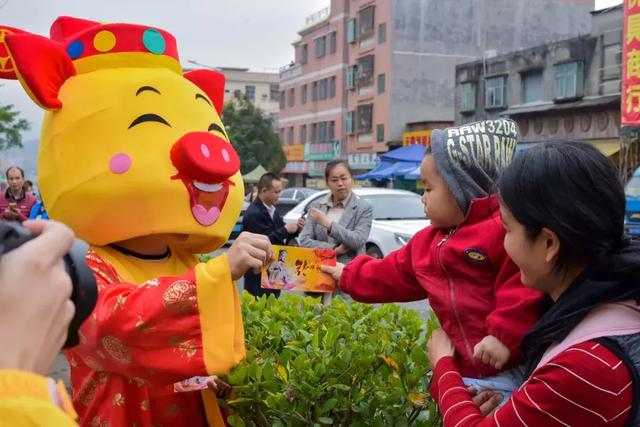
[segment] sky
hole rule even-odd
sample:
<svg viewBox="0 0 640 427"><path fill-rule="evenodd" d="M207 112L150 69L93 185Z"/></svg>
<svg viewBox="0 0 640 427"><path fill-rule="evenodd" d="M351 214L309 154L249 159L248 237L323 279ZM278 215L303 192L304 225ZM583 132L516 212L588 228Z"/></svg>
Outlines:
<svg viewBox="0 0 640 427"><path fill-rule="evenodd" d="M245 67L257 71L268 71L275 72L293 59L293 48L291 44L297 37L297 33L304 25L306 17L330 5L328 0L71 0L0 0L0 23L43 35L48 35L51 23L59 16L66 15L101 21L147 24L167 30L176 37L183 66L190 66L189 59L209 66ZM23 117L33 123L32 130L22 134L26 140L38 138L42 111L32 103L16 81L2 81L0 88L0 105L13 104ZM597 9L621 3L621 0L595 0Z"/></svg>

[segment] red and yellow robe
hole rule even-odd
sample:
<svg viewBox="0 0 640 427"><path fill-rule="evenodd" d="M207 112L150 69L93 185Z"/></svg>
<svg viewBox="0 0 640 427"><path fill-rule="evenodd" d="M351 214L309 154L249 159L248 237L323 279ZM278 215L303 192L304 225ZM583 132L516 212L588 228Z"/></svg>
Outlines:
<svg viewBox="0 0 640 427"><path fill-rule="evenodd" d="M93 313L80 329L81 344L66 352L71 368L74 405L84 426L195 426L204 425L223 426L224 422L212 391L181 393L173 393L173 383L195 376L225 374L245 356L244 335L236 286L232 279L226 256L222 255L205 263L198 263L193 254L173 249L166 261L144 260L123 255L110 247L98 247L88 253L87 262L97 278L99 293L98 301Z"/></svg>

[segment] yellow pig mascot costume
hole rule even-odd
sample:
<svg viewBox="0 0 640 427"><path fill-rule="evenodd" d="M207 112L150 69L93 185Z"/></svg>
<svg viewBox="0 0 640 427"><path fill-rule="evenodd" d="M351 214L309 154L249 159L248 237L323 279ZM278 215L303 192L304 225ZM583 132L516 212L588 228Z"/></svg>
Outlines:
<svg viewBox="0 0 640 427"><path fill-rule="evenodd" d="M226 254L200 264L194 254L215 250L225 242L240 212L243 190L238 157L229 142L220 117L224 92L224 76L211 70L198 70L182 74L175 37L160 29L143 25L101 23L61 16L53 24L49 39L9 27L0 27L0 77L19 80L32 99L47 111L43 122L39 160L39 182L44 202L52 218L65 223L93 247L86 260L98 279L99 297L96 309L80 330L80 344L66 353L72 369L73 401L83 426L223 426L225 421L212 391L175 392L172 384L197 376L225 374L245 356L244 339L238 296Z"/></svg>

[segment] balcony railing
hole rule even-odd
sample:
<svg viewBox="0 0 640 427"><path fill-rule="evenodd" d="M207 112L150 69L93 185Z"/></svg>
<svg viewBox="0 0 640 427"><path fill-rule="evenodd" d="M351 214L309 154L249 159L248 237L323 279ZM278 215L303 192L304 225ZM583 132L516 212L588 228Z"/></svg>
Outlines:
<svg viewBox="0 0 640 427"><path fill-rule="evenodd" d="M327 18L330 14L330 7L326 7L317 12L313 14L308 16L305 21L305 28L310 27L323 20Z"/></svg>
<svg viewBox="0 0 640 427"><path fill-rule="evenodd" d="M280 68L280 80L282 81L287 80L293 78L302 74L302 68L300 64L290 64Z"/></svg>

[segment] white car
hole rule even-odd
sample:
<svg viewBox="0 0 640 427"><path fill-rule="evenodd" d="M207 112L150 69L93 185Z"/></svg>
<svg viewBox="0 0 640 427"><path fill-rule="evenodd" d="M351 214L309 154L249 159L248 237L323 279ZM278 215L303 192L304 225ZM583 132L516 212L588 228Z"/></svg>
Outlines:
<svg viewBox="0 0 640 427"><path fill-rule="evenodd" d="M366 253L373 257L380 258L403 246L420 230L430 225L430 221L426 218L421 198L418 194L409 191L380 188L353 188L354 193L371 204L373 208L373 221L369 237L366 244ZM283 219L285 223L296 222L309 208L310 204L327 196L329 191L325 190L308 197L285 215Z"/></svg>

